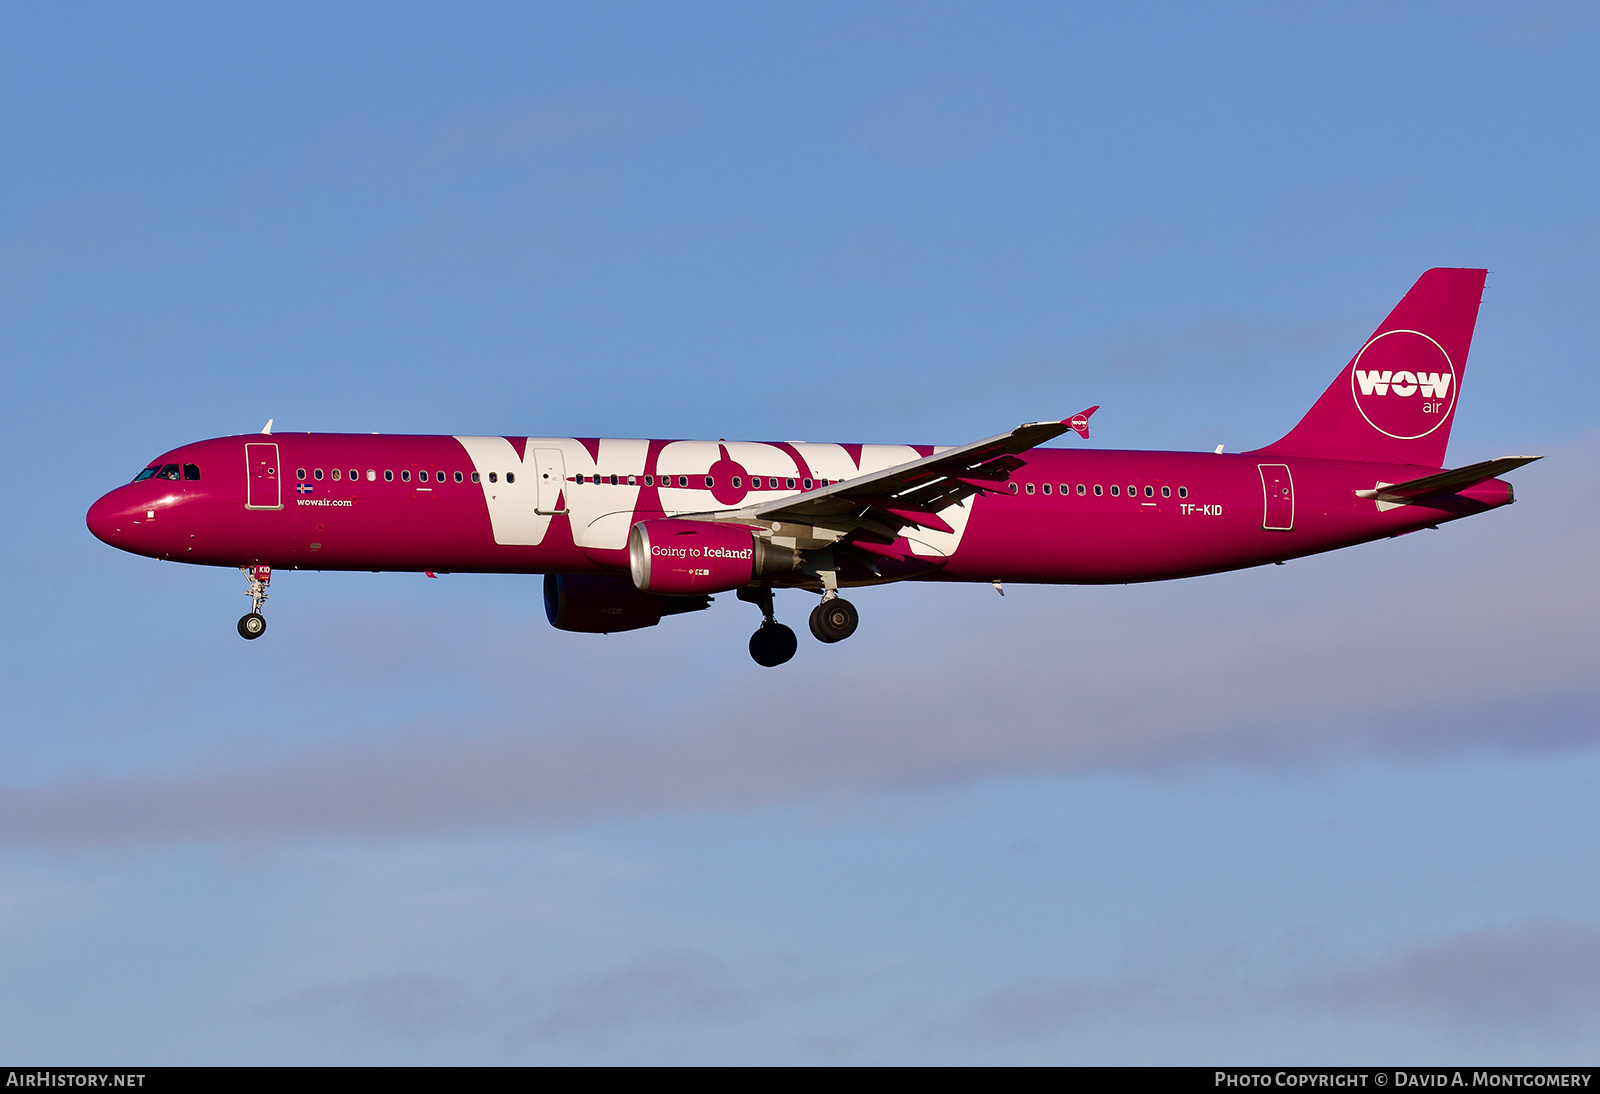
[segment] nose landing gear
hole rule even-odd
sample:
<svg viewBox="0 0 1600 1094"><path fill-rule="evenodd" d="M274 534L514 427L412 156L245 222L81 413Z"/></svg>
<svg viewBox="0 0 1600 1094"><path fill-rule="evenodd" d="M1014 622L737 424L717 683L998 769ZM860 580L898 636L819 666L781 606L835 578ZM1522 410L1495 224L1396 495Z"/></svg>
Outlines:
<svg viewBox="0 0 1600 1094"><path fill-rule="evenodd" d="M775 667L789 661L795 654L798 644L797 639L792 629L774 619L773 597L771 587L739 589L737 594L738 599L757 605L763 613L763 623L750 639L749 652L755 662L764 667Z"/></svg>
<svg viewBox="0 0 1600 1094"><path fill-rule="evenodd" d="M253 640L265 633L266 622L260 610L262 605L268 598L267 588L270 581L271 567L263 565L239 567L249 581L249 592L252 602L252 610L238 621L237 629L241 637L248 640Z"/></svg>

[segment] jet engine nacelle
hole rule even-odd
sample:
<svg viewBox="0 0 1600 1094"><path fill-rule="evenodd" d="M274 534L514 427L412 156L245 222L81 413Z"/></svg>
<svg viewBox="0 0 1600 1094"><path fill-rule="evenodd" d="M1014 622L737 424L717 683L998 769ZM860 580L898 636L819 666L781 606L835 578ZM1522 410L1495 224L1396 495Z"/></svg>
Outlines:
<svg viewBox="0 0 1600 1094"><path fill-rule="evenodd" d="M799 568L800 554L756 537L748 526L666 518L638 522L631 528L629 540L630 571L634 585L641 591L671 595L706 594L743 587L757 579L795 572Z"/></svg>
<svg viewBox="0 0 1600 1094"><path fill-rule="evenodd" d="M663 616L709 608L710 598L706 596L671 597L641 592L627 579L619 576L550 574L545 577L544 592L547 617L552 625L560 630L590 633L611 633L656 626Z"/></svg>

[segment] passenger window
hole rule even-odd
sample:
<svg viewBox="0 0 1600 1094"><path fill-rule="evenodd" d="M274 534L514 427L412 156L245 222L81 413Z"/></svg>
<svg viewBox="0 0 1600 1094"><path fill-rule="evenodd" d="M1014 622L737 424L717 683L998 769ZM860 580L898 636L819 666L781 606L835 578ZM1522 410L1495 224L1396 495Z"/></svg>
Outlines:
<svg viewBox="0 0 1600 1094"><path fill-rule="evenodd" d="M627 485L632 486L637 485L637 478L633 475L629 475L627 478Z"/></svg>
<svg viewBox="0 0 1600 1094"><path fill-rule="evenodd" d="M307 471L303 468L297 468L296 475L297 479L304 480L307 478Z"/></svg>
<svg viewBox="0 0 1600 1094"><path fill-rule="evenodd" d="M785 481L786 485L786 489L793 490L796 485L796 480L792 478L787 478Z"/></svg>
<svg viewBox="0 0 1600 1094"><path fill-rule="evenodd" d="M1110 488L1110 493L1112 497L1116 497L1120 496L1120 491L1118 485L1112 485Z"/></svg>
<svg viewBox="0 0 1600 1094"><path fill-rule="evenodd" d="M1083 497L1086 493L1086 487L1083 483L1076 486L1076 494Z"/></svg>
<svg viewBox="0 0 1600 1094"><path fill-rule="evenodd" d="M1178 490L1178 494L1180 498L1185 498L1189 495L1186 487L1180 487Z"/></svg>
<svg viewBox="0 0 1600 1094"><path fill-rule="evenodd" d="M775 478L768 478L767 482L770 489L778 489L778 480Z"/></svg>
<svg viewBox="0 0 1600 1094"><path fill-rule="evenodd" d="M441 470L436 472L436 481L440 483L446 482L446 473Z"/></svg>
<svg viewBox="0 0 1600 1094"><path fill-rule="evenodd" d="M322 481L324 477L324 471L320 468L314 469L313 476L316 481Z"/></svg>
<svg viewBox="0 0 1600 1094"><path fill-rule="evenodd" d="M408 470L402 470L400 474L401 480L403 482L409 482L411 478L411 472Z"/></svg>
<svg viewBox="0 0 1600 1094"><path fill-rule="evenodd" d="M373 469L368 469L366 473L367 482L375 482L377 478L377 472Z"/></svg>
<svg viewBox="0 0 1600 1094"><path fill-rule="evenodd" d="M1163 498L1171 498L1171 488L1168 486L1162 486L1161 491Z"/></svg>
<svg viewBox="0 0 1600 1094"><path fill-rule="evenodd" d="M358 481L360 477L358 469L352 469L349 474L349 477L352 482Z"/></svg>
<svg viewBox="0 0 1600 1094"><path fill-rule="evenodd" d="M476 471L471 473L470 479L474 483L481 483L480 473Z"/></svg>
<svg viewBox="0 0 1600 1094"><path fill-rule="evenodd" d="M1094 484L1093 491L1094 495L1098 497L1103 495L1102 484Z"/></svg>
<svg viewBox="0 0 1600 1094"><path fill-rule="evenodd" d="M1026 484L1026 493L1031 496L1035 493L1035 484L1031 482Z"/></svg>
<svg viewBox="0 0 1600 1094"><path fill-rule="evenodd" d="M809 478L804 478L802 481L802 485L805 490L809 490L813 488L813 481Z"/></svg>
<svg viewBox="0 0 1600 1094"><path fill-rule="evenodd" d="M460 471L453 472L453 479L455 483L462 483L464 480L464 474Z"/></svg>
<svg viewBox="0 0 1600 1094"><path fill-rule="evenodd" d="M1048 483L1044 483L1041 488L1044 495L1050 495L1052 491L1052 486Z"/></svg>
<svg viewBox="0 0 1600 1094"><path fill-rule="evenodd" d="M644 485L648 487L654 485L654 476L648 474L644 476Z"/></svg>
<svg viewBox="0 0 1600 1094"><path fill-rule="evenodd" d="M1018 493L1018 484L1015 482L1011 482L1007 484L1010 492L1014 495Z"/></svg>
<svg viewBox="0 0 1600 1094"><path fill-rule="evenodd" d="M506 476L506 482L509 484L514 483L514 473L508 472Z"/></svg>
<svg viewBox="0 0 1600 1094"><path fill-rule="evenodd" d="M488 477L490 483L497 483L497 473L493 472L490 472Z"/></svg>
<svg viewBox="0 0 1600 1094"><path fill-rule="evenodd" d="M336 468L331 471L331 477L332 481L341 481L341 471Z"/></svg>
<svg viewBox="0 0 1600 1094"><path fill-rule="evenodd" d="M1130 485L1127 490L1128 497L1136 497L1138 492L1136 486L1132 486Z"/></svg>
<svg viewBox="0 0 1600 1094"><path fill-rule="evenodd" d="M200 480L200 470L197 464L184 464L183 469L184 479L187 481L196 481ZM300 475L303 477L303 470Z"/></svg>
<svg viewBox="0 0 1600 1094"><path fill-rule="evenodd" d="M705 486L708 488L714 488L714 478L711 476L705 476Z"/></svg>
<svg viewBox="0 0 1600 1094"><path fill-rule="evenodd" d="M735 489L740 489L742 485L741 477L735 475L731 480L732 487Z"/></svg>
<svg viewBox="0 0 1600 1094"><path fill-rule="evenodd" d="M387 468L384 473L384 478L386 482L392 482L394 479L394 472Z"/></svg>
<svg viewBox="0 0 1600 1094"><path fill-rule="evenodd" d="M1146 497L1154 497L1154 488L1148 485L1144 487L1144 493Z"/></svg>
<svg viewBox="0 0 1600 1094"><path fill-rule="evenodd" d="M678 476L678 483L679 487L687 487L688 480L687 476Z"/></svg>

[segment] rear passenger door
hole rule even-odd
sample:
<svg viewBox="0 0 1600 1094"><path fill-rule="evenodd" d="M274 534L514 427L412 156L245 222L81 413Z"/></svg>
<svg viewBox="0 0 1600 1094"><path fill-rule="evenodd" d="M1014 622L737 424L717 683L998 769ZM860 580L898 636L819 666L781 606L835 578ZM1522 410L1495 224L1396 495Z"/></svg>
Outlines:
<svg viewBox="0 0 1600 1094"><path fill-rule="evenodd" d="M1262 528L1266 530L1292 531L1294 522L1294 502L1292 481L1289 466L1280 464L1262 464L1257 466L1262 480L1264 507Z"/></svg>

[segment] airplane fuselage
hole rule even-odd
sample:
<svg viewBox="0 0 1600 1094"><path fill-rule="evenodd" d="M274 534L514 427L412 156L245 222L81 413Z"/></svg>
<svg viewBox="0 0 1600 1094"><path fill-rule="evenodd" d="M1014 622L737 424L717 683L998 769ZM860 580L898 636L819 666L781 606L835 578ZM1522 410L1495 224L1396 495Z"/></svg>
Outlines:
<svg viewBox="0 0 1600 1094"><path fill-rule="evenodd" d="M272 569L595 574L628 574L628 532L636 522L774 501L939 452L934 446L324 434L219 437L174 449L152 463L157 475L116 488L93 506L87 522L95 535L111 545L149 557L216 566L268 566ZM941 513L950 530L908 529L898 554L840 568L839 585L862 585L902 579L1090 584L1149 581L1255 566L1405 533L1508 504L1512 487L1498 479L1418 504L1388 506L1356 492L1417 477L1415 466L1291 457L1175 452L1035 449L1023 455L1004 491L976 495ZM779 528L777 542L806 546L818 530ZM798 575L776 584L816 585L815 576Z"/></svg>

